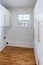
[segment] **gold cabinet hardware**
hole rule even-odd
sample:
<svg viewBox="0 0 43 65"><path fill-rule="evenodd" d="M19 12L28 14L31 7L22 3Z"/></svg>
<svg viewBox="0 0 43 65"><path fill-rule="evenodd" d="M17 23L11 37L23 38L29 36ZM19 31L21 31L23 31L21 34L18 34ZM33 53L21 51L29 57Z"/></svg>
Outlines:
<svg viewBox="0 0 43 65"><path fill-rule="evenodd" d="M38 42L40 42L40 22L38 22Z"/></svg>
<svg viewBox="0 0 43 65"><path fill-rule="evenodd" d="M4 15L4 25L6 25L6 15Z"/></svg>
<svg viewBox="0 0 43 65"><path fill-rule="evenodd" d="M38 58L38 65L40 65L40 62Z"/></svg>
<svg viewBox="0 0 43 65"><path fill-rule="evenodd" d="M12 20L10 15L10 26L11 24L11 20Z"/></svg>

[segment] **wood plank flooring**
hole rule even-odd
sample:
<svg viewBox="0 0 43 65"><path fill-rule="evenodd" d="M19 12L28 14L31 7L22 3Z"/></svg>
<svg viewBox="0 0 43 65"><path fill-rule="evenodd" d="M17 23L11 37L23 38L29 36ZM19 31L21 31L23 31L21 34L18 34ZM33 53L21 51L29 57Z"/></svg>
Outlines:
<svg viewBox="0 0 43 65"><path fill-rule="evenodd" d="M8 46L4 48L0 53L0 65L36 65L35 62L34 54L33 49L23 48L16 47Z"/></svg>

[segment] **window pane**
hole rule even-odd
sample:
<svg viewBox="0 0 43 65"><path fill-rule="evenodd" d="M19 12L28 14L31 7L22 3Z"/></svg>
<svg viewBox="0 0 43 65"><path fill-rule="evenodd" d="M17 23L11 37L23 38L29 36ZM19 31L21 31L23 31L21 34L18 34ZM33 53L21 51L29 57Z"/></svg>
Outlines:
<svg viewBox="0 0 43 65"><path fill-rule="evenodd" d="M18 20L30 20L30 14L25 14L23 15L18 15Z"/></svg>
<svg viewBox="0 0 43 65"><path fill-rule="evenodd" d="M30 15L24 15L24 20L30 20Z"/></svg>
<svg viewBox="0 0 43 65"><path fill-rule="evenodd" d="M23 20L23 18L24 20L23 15L19 15L18 18L18 20Z"/></svg>

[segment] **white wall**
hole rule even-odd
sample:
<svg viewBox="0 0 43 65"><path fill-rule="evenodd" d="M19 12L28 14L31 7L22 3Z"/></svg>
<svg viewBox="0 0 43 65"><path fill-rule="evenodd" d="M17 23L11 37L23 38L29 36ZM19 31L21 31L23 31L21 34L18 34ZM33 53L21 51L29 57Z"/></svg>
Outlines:
<svg viewBox="0 0 43 65"><path fill-rule="evenodd" d="M32 8L16 8L11 10L12 12L12 26L8 34L7 33L7 37L6 41L10 42L9 43L9 45L15 46L28 47L33 48L33 12L34 12ZM20 13L25 14L31 14L31 21L32 25L31 28L20 28L17 26L18 20L17 18L18 14L22 14Z"/></svg>
<svg viewBox="0 0 43 65"><path fill-rule="evenodd" d="M1 52L3 48L6 47L6 39L3 38L6 37L6 35L8 32L10 28L8 27L0 26L0 50Z"/></svg>
<svg viewBox="0 0 43 65"><path fill-rule="evenodd" d="M0 52L6 45L6 40L4 40L5 33L4 28L5 27L0 27Z"/></svg>

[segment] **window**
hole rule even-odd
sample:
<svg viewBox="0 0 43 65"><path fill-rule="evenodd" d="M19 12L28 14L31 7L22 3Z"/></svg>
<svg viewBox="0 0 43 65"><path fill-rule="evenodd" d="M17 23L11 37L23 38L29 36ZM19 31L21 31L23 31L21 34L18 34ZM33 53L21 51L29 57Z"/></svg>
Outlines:
<svg viewBox="0 0 43 65"><path fill-rule="evenodd" d="M30 27L31 25L31 19L30 14L22 14L18 15L18 26L21 27Z"/></svg>

